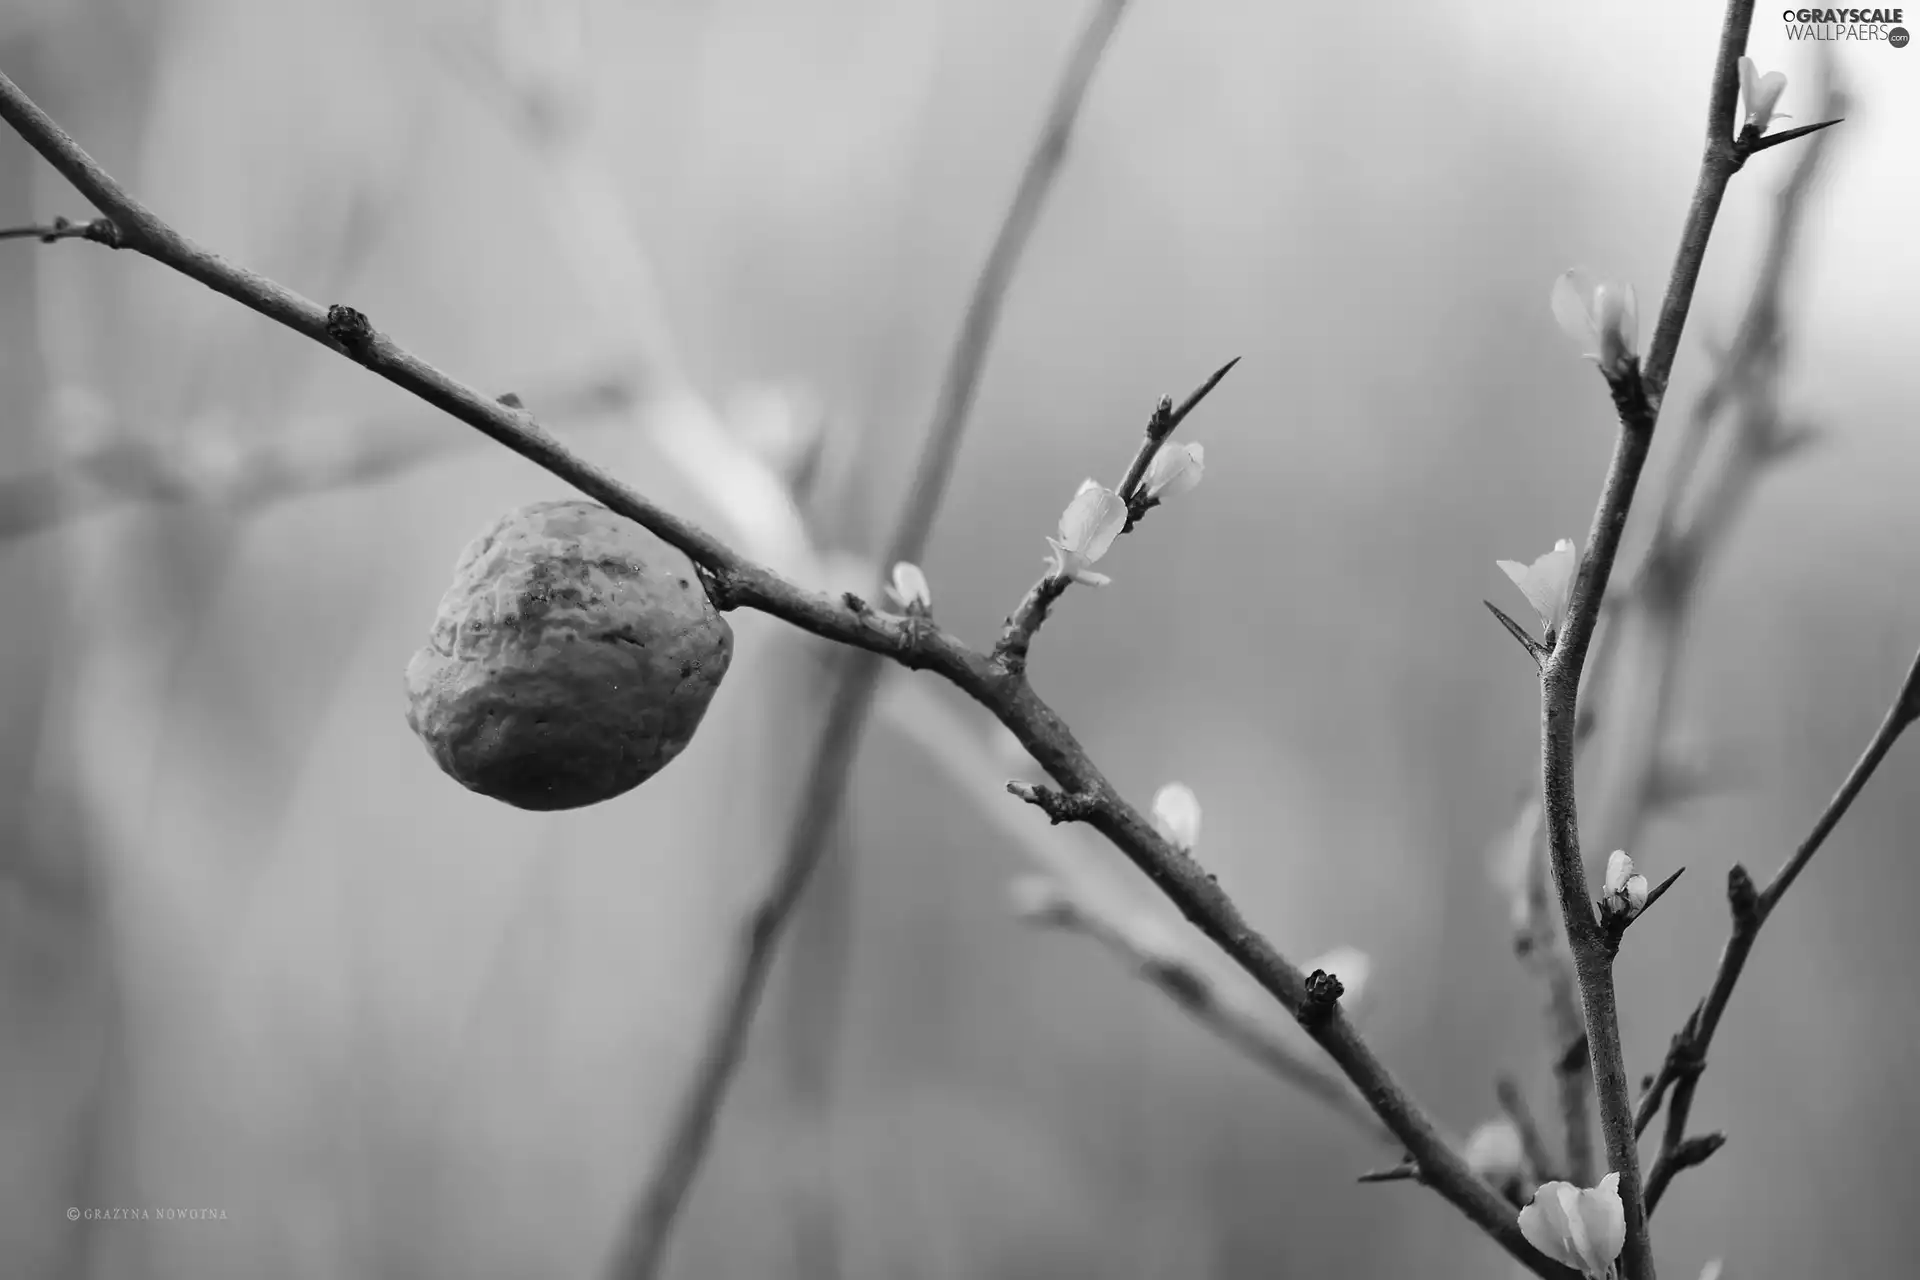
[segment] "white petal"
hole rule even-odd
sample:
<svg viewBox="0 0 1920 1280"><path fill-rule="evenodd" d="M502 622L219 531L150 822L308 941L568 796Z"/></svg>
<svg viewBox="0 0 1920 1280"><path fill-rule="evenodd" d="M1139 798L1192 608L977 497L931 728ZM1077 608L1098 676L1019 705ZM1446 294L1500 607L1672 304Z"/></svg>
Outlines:
<svg viewBox="0 0 1920 1280"><path fill-rule="evenodd" d="M1060 518L1058 545L1089 564L1100 559L1124 525L1127 513L1126 504L1112 491L1090 481L1083 485Z"/></svg>
<svg viewBox="0 0 1920 1280"><path fill-rule="evenodd" d="M1545 628L1558 632L1564 625L1574 578L1578 565L1578 557L1573 542L1561 538L1552 550L1528 565L1513 561L1498 561L1498 565L1526 596L1541 618Z"/></svg>
<svg viewBox="0 0 1920 1280"><path fill-rule="evenodd" d="M1635 914L1644 909L1650 892L1647 876L1636 874L1629 877L1624 888L1624 896L1628 909Z"/></svg>
<svg viewBox="0 0 1920 1280"><path fill-rule="evenodd" d="M1199 442L1185 445L1164 447L1157 452L1142 482L1141 488L1147 497L1164 500L1190 491L1199 484L1204 472L1204 448Z"/></svg>
<svg viewBox="0 0 1920 1280"><path fill-rule="evenodd" d="M923 611L931 608L930 587L924 573L917 565L904 561L894 564L889 585L890 594L903 609Z"/></svg>
<svg viewBox="0 0 1920 1280"><path fill-rule="evenodd" d="M1517 1224L1527 1240L1544 1255L1566 1266L1582 1268L1582 1261L1574 1249L1568 1193L1576 1193L1577 1189L1567 1182L1554 1181L1541 1184L1535 1191L1532 1202L1519 1212Z"/></svg>
<svg viewBox="0 0 1920 1280"><path fill-rule="evenodd" d="M1634 865L1630 856L1623 850L1615 850L1609 857L1605 880L1605 892L1610 895L1619 895L1625 892L1629 879L1635 875Z"/></svg>
<svg viewBox="0 0 1920 1280"><path fill-rule="evenodd" d="M1468 1136L1463 1153L1466 1163L1478 1174L1498 1181L1517 1176L1524 1167L1524 1153L1520 1134L1512 1121L1503 1118L1482 1123Z"/></svg>
<svg viewBox="0 0 1920 1280"><path fill-rule="evenodd" d="M1624 1208L1617 1190L1619 1175L1611 1172L1593 1189L1579 1192L1578 1218L1585 1245L1582 1257L1590 1275L1603 1277L1623 1249L1625 1234Z"/></svg>
<svg viewBox="0 0 1920 1280"><path fill-rule="evenodd" d="M1573 268L1561 274L1555 281L1550 296L1552 312L1563 331L1592 355L1597 347L1597 329L1593 307L1597 285L1591 274L1581 268Z"/></svg>
<svg viewBox="0 0 1920 1280"><path fill-rule="evenodd" d="M1153 798L1152 811L1155 827L1165 840L1183 852L1191 853L1197 846L1201 825L1201 807L1194 792L1183 784L1175 782L1162 786Z"/></svg>

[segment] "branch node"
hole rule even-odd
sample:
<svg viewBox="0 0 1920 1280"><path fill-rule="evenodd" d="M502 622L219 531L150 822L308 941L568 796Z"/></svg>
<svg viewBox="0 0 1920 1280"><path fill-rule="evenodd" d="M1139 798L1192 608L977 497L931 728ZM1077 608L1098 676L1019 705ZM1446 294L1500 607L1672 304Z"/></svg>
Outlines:
<svg viewBox="0 0 1920 1280"><path fill-rule="evenodd" d="M326 331L329 338L347 354L357 360L362 359L369 353L376 334L367 316L354 308L340 304L328 306L326 317Z"/></svg>
<svg viewBox="0 0 1920 1280"><path fill-rule="evenodd" d="M1084 793L1067 793L1042 785L1020 780L1011 780L1006 785L1009 793L1042 810L1053 824L1087 820L1098 808L1097 797Z"/></svg>
<svg viewBox="0 0 1920 1280"><path fill-rule="evenodd" d="M1340 999L1345 993L1344 985L1336 975L1320 969L1316 969L1305 977L1305 999L1298 1019L1309 1028L1325 1021L1337 1009Z"/></svg>
<svg viewBox="0 0 1920 1280"><path fill-rule="evenodd" d="M1736 863L1730 869L1728 875L1728 899L1736 930L1748 930L1757 929L1762 915L1762 907L1760 895L1751 875L1743 865Z"/></svg>

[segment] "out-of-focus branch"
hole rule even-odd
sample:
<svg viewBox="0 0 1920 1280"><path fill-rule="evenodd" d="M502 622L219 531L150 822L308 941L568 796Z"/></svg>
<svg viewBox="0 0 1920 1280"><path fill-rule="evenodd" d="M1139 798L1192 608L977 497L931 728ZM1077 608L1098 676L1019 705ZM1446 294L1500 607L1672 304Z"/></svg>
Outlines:
<svg viewBox="0 0 1920 1280"><path fill-rule="evenodd" d="M1070 798L1075 815L1109 838L1186 917L1274 997L1329 1054L1415 1160L1425 1181L1537 1276L1566 1280L1570 1270L1544 1257L1526 1241L1505 1202L1477 1177L1354 1029L1339 1008L1337 982L1311 982L1251 926L1211 875L1159 835L1145 816L1121 797L1062 720L1026 682L927 621L877 613L860 598L813 592L742 556L694 524L673 515L560 444L525 410L496 400L434 368L374 329L365 316L349 307L319 305L188 240L133 198L7 78L0 75L0 116L117 225L124 245L321 344L490 437L678 548L698 566L710 595L721 609L754 608L821 636L941 675L995 714Z"/></svg>
<svg viewBox="0 0 1920 1280"><path fill-rule="evenodd" d="M1757 891L1746 868L1736 863L1728 876L1732 929L1708 992L1676 1036L1659 1072L1642 1098L1635 1123L1639 1130L1650 1124L1670 1086L1671 1097L1661 1146L1649 1177L1647 1208L1650 1213L1673 1174L1711 1154L1698 1155L1699 1138L1689 1138L1685 1131L1696 1087L1706 1064L1706 1054L1762 926L1857 797L1903 732L1920 718L1920 657L1918 653L1875 734L1807 836L1764 888Z"/></svg>
<svg viewBox="0 0 1920 1280"><path fill-rule="evenodd" d="M1592 1079L1585 1026L1571 954L1559 924L1551 880L1541 802L1533 796L1523 806L1501 858L1508 863L1522 863L1516 887L1514 949L1521 962L1541 979L1547 994L1546 1015L1553 1052L1552 1067L1567 1177L1582 1186L1593 1185Z"/></svg>
<svg viewBox="0 0 1920 1280"><path fill-rule="evenodd" d="M721 1005L689 1093L676 1110L663 1153L635 1205L622 1246L607 1274L617 1280L643 1280L657 1273L671 1227L711 1138L714 1123L745 1050L746 1036L786 926L829 846L884 665L878 655L858 652L843 654L784 853L722 986ZM881 567L921 560L949 480L1007 292L1066 155L1068 141L1089 85L1126 8L1126 0L1098 0L1069 57L1040 133L973 288L909 490Z"/></svg>
<svg viewBox="0 0 1920 1280"><path fill-rule="evenodd" d="M252 513L298 498L380 483L476 447L476 437L430 429L418 414L358 421L304 420L292 431L258 440L208 439L200 450L170 450L143 434L118 430L75 451L63 464L0 479L0 543L44 533L66 522L124 506L196 504ZM550 420L581 423L629 410L637 398L633 388L610 376L570 380L530 396Z"/></svg>
<svg viewBox="0 0 1920 1280"><path fill-rule="evenodd" d="M0 241L19 239L32 239L48 244L67 239L85 239L110 247L119 247L117 229L109 219L101 218L83 222L75 222L63 217L57 217L50 223L0 228Z"/></svg>
<svg viewBox="0 0 1920 1280"><path fill-rule="evenodd" d="M1356 1124L1371 1139L1396 1148L1399 1143L1346 1081L1309 1058L1267 1024L1258 1011L1243 1004L1200 963L1184 951L1157 920L1144 913L1120 914L1084 902L1050 878L1035 876L1016 882L1016 903L1023 916L1035 924L1080 934L1097 942L1151 986L1161 991L1197 1023L1274 1075Z"/></svg>
<svg viewBox="0 0 1920 1280"><path fill-rule="evenodd" d="M1663 806L1695 792L1702 780L1685 776L1668 740L1680 662L1700 583L1761 480L1810 438L1783 417L1779 404L1780 373L1788 340L1783 325L1786 286L1800 243L1807 197L1835 135L1821 134L1802 148L1788 177L1774 196L1772 216L1748 303L1727 349L1716 354L1711 378L1694 403L1682 433L1648 547L1629 585L1619 596L1609 631L1615 644L1626 630L1636 639L1634 680L1646 683L1644 696L1627 699L1626 714L1615 730L1613 757L1622 770L1591 827L1611 846L1637 850L1646 824ZM1817 114L1831 118L1847 111L1847 95L1830 51L1821 50ZM1717 424L1725 421L1727 441L1712 470L1701 472ZM1591 670L1582 698L1589 707L1600 696L1600 672Z"/></svg>

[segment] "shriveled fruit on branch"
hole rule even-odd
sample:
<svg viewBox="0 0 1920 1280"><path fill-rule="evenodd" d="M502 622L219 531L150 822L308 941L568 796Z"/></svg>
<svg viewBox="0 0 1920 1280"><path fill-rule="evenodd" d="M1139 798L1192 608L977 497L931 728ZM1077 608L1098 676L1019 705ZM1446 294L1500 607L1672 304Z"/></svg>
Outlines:
<svg viewBox="0 0 1920 1280"><path fill-rule="evenodd" d="M558 810L590 805L625 793L660 771L690 742L730 664L734 637L686 557L632 522L590 501L553 501L523 507L501 517L463 551L427 642L408 666L409 724L444 771L470 789L523 809Z"/></svg>

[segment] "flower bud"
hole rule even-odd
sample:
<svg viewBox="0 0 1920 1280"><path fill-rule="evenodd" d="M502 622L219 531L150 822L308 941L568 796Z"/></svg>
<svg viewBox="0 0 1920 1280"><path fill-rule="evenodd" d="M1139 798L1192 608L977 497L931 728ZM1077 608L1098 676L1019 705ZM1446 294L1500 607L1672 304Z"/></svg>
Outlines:
<svg viewBox="0 0 1920 1280"><path fill-rule="evenodd" d="M894 564L888 589L889 593L908 615L927 615L931 609L931 598L930 587L924 573L917 565L904 561Z"/></svg>
<svg viewBox="0 0 1920 1280"><path fill-rule="evenodd" d="M1554 284L1551 295L1552 312L1565 333L1584 346L1586 358L1595 360L1608 380L1620 379L1632 371L1638 356L1638 330L1637 299L1632 286L1597 278L1577 267L1562 274Z"/></svg>
<svg viewBox="0 0 1920 1280"><path fill-rule="evenodd" d="M1540 617L1546 634L1557 635L1565 626L1579 560L1577 548L1570 539L1558 540L1553 549L1528 565L1508 560L1497 561L1498 565L1528 599Z"/></svg>
<svg viewBox="0 0 1920 1280"><path fill-rule="evenodd" d="M1608 1280L1625 1240L1624 1206L1618 1192L1619 1173L1608 1173L1594 1189L1583 1189L1564 1181L1546 1182L1536 1189L1532 1202L1518 1214L1518 1226L1527 1240L1550 1259L1574 1269L1589 1280Z"/></svg>
<svg viewBox="0 0 1920 1280"><path fill-rule="evenodd" d="M1126 523L1127 506L1116 493L1088 478L1060 518L1057 538L1047 539L1054 552L1051 562L1053 576L1069 578L1090 585L1105 585L1108 580L1102 575L1090 572L1090 566L1105 554Z"/></svg>
<svg viewBox="0 0 1920 1280"><path fill-rule="evenodd" d="M1518 1130L1510 1119L1501 1118L1482 1123L1468 1136L1463 1154L1468 1165L1480 1176L1498 1184L1524 1176L1525 1158L1522 1140Z"/></svg>
<svg viewBox="0 0 1920 1280"><path fill-rule="evenodd" d="M1603 910L1610 914L1632 920L1645 906L1649 890L1647 878L1638 873L1630 856L1624 850L1616 850L1610 855L1604 887Z"/></svg>
<svg viewBox="0 0 1920 1280"><path fill-rule="evenodd" d="M1183 853L1191 854L1197 846L1201 823L1201 807L1193 791L1182 783L1169 783L1159 789L1154 798L1152 809L1154 824L1160 835Z"/></svg>
<svg viewBox="0 0 1920 1280"><path fill-rule="evenodd" d="M1774 109L1786 87L1787 79L1783 72L1774 71L1761 75L1751 58L1743 56L1737 61L1744 111L1742 122L1742 129L1751 128L1762 135L1774 119L1789 118Z"/></svg>
<svg viewBox="0 0 1920 1280"><path fill-rule="evenodd" d="M1200 483L1204 473L1204 446L1198 443L1182 445L1165 445L1157 451L1141 482L1140 492L1149 501L1164 501L1192 490Z"/></svg>

